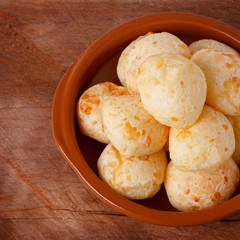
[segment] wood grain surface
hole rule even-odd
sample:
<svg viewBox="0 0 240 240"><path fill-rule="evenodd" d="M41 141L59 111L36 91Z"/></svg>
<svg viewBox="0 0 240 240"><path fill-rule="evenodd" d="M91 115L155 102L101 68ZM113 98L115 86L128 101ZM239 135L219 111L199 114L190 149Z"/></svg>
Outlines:
<svg viewBox="0 0 240 240"><path fill-rule="evenodd" d="M88 191L60 154L53 140L51 126L51 111L54 92L61 78L70 65L74 62L85 48L97 38L115 26L124 22L140 16L162 12L175 11L190 12L205 15L222 21L240 30L240 0L227 0L223 1L209 0L163 0L159 1L147 0L132 1L122 0L115 1L47 0L20 0L16 1L6 0L0 0L0 239L22 240L37 239L181 239L240 239L240 213L227 219L205 225L190 227L165 227L148 224L135 220L116 212L104 204Z"/></svg>

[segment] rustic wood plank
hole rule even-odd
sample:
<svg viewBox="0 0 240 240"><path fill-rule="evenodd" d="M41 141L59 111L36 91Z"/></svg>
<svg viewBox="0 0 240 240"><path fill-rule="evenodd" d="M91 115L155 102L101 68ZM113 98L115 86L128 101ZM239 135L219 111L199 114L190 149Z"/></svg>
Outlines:
<svg viewBox="0 0 240 240"><path fill-rule="evenodd" d="M198 239L200 235L202 239L237 239L240 235L240 213L227 219L213 223L200 226L176 228L156 226L138 221L125 216L113 210L101 202L87 190L59 153L53 140L51 129L51 113L52 101L56 87L67 68L74 62L83 50L91 44L94 40L113 27L124 22L140 16L162 12L173 11L191 12L215 18L240 29L240 5L238 0L215 1L211 0L199 1L195 0L129 1L83 1L78 0L40 1L21 0L17 1L0 0L0 239L132 239Z"/></svg>

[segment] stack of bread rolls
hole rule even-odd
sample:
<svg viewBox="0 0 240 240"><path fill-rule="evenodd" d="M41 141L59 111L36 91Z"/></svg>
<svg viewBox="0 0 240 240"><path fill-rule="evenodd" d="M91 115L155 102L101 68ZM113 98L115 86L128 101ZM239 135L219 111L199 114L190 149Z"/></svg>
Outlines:
<svg viewBox="0 0 240 240"><path fill-rule="evenodd" d="M77 118L82 133L98 141L108 144L97 161L97 165L100 178L116 192L129 199L143 199L152 197L159 191L163 182L170 202L179 211L190 211L201 210L218 204L230 198L237 187L239 180L240 148L240 57L238 52L225 44L209 39L202 39L188 46L176 36L167 32L155 33L151 32L139 37L127 46L120 56L117 67L117 72L119 79L123 86L118 86L110 82L106 82L94 85L85 91L79 99L77 106ZM166 156L165 151L169 151L169 162Z"/></svg>

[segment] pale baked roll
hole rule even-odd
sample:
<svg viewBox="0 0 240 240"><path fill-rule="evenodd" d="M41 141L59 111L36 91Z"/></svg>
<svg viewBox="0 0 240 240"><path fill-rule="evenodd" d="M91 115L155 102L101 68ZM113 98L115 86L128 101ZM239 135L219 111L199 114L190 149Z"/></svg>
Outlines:
<svg viewBox="0 0 240 240"><path fill-rule="evenodd" d="M239 171L238 167L231 157L226 162L218 168L214 170L181 171L174 165L172 160L168 165L164 182L166 191L170 202L175 208L181 211L187 212L191 211L202 210L221 203L229 199L235 190L238 184L239 180Z"/></svg>
<svg viewBox="0 0 240 240"><path fill-rule="evenodd" d="M138 41L134 48L129 53L126 66L126 81L127 87L131 93L138 94L137 75L138 69L144 60L150 56L158 54L165 53L179 54L184 56L188 58L191 56L190 51L187 45L177 37L169 33L165 32L151 34Z"/></svg>
<svg viewBox="0 0 240 240"><path fill-rule="evenodd" d="M136 95L125 96L113 97L108 99L103 103L102 110L102 119L104 131L111 142L118 151L122 154L128 157L132 156L136 156L147 155L156 152L160 151L166 142L168 137L168 127L161 124L152 117L143 107L141 103L140 97Z"/></svg>
<svg viewBox="0 0 240 240"><path fill-rule="evenodd" d="M227 115L240 115L240 58L232 54L228 54L216 51L215 50L203 49L193 54L191 59L201 68L205 75L207 83L207 96L206 103L212 106Z"/></svg>
<svg viewBox="0 0 240 240"><path fill-rule="evenodd" d="M78 101L76 112L79 125L81 133L103 143L108 143L110 142L103 130L101 116L102 101L107 98L113 96L120 96L129 94L128 90L124 87L118 86L110 82L103 82L105 83L100 83L93 86L87 89L81 96Z"/></svg>
<svg viewBox="0 0 240 240"><path fill-rule="evenodd" d="M227 45L218 41L211 39L203 39L196 41L189 45L189 48L191 52L191 54L193 54L198 51L204 49L210 49L226 53L230 53L235 55L238 57L240 57L239 53L234 49Z"/></svg>
<svg viewBox="0 0 240 240"><path fill-rule="evenodd" d="M98 171L100 178L113 189L118 193L127 198L132 199L142 199L149 198L155 195L160 189L161 185L164 180L167 163L165 152L162 150L159 152L150 155L137 157L133 157L127 158L120 154L116 148L115 149L111 143L104 149L97 163Z"/></svg>
<svg viewBox="0 0 240 240"><path fill-rule="evenodd" d="M166 54L155 55L148 58L143 62L138 71L138 86L143 106L152 116L161 123L168 126L181 128L191 126L198 118L202 110L206 97L206 79L201 69L192 61L180 55Z"/></svg>
<svg viewBox="0 0 240 240"><path fill-rule="evenodd" d="M240 164L240 116L228 116L228 118L230 121L233 127L235 138L235 150L232 156L233 160L238 164Z"/></svg>
<svg viewBox="0 0 240 240"><path fill-rule="evenodd" d="M124 50L120 56L119 61L118 59L117 70L117 74L119 79L123 86L126 86L126 65L130 51L135 48L136 45L139 41L140 40L146 36L141 36L139 37L128 45Z"/></svg>
<svg viewBox="0 0 240 240"><path fill-rule="evenodd" d="M230 158L235 148L235 141L234 134L232 126L230 122L224 114L206 105L205 105L201 114L199 118L195 124L188 128L183 129L175 128L170 128L169 139L169 145L170 157L175 165L183 170L191 171L192 170L207 169L211 169L219 167L226 159Z"/></svg>

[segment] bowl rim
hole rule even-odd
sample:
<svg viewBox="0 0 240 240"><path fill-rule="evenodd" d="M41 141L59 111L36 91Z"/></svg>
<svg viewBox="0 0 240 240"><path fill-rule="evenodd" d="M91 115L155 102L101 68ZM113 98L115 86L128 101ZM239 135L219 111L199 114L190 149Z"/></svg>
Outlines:
<svg viewBox="0 0 240 240"><path fill-rule="evenodd" d="M76 83L81 75L88 67L91 62L90 57L106 42L111 41L115 45L117 41L116 34L125 30L124 34L127 34L126 29L133 27L136 23L142 26L148 22L155 21L167 21L176 22L179 24L189 22L199 25L203 25L216 30L225 35L231 40L233 46L240 48L240 32L234 28L217 20L207 17L195 14L187 13L171 12L169 13L162 13L140 17L120 25L109 31L95 41L84 51L73 65L67 70L56 89L53 101L52 114L52 127L54 139L61 153L68 163L91 192L105 203L121 213L142 221L155 224L169 226L188 226L206 223L218 220L240 211L240 194L221 204L204 210L192 212L175 212L165 211L149 208L122 197L111 189L96 176L82 155L75 137L74 128L75 103L72 94L75 91ZM107 50L103 48L99 54L103 53ZM133 32L133 39L135 37Z"/></svg>

